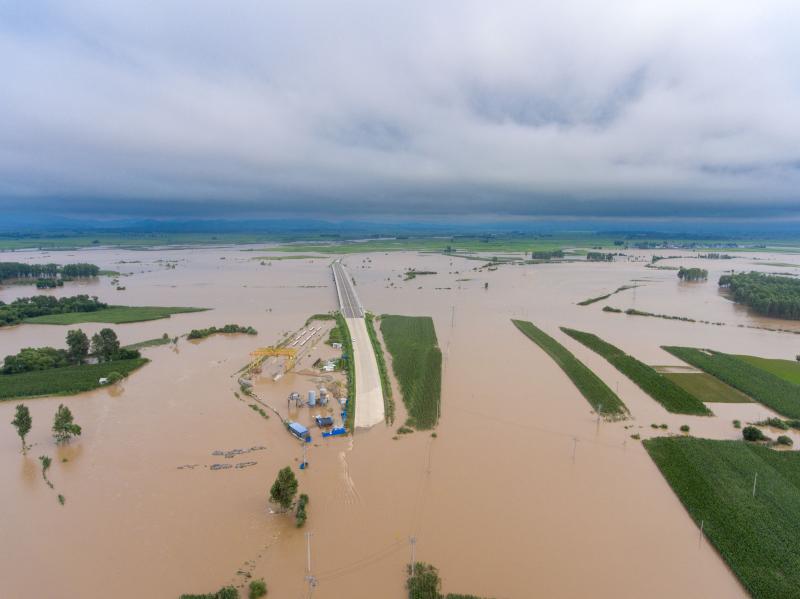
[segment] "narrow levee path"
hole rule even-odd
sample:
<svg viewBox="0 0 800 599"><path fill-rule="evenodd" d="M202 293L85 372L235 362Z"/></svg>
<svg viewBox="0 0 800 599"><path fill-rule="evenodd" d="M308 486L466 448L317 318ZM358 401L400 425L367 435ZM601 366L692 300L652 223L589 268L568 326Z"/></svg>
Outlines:
<svg viewBox="0 0 800 599"><path fill-rule="evenodd" d="M332 268L341 310L350 331L353 347L353 360L355 368L355 385L356 389L354 426L357 428L370 427L384 420L385 416L384 402L378 366L366 326L363 309L344 266L337 260L332 264Z"/></svg>

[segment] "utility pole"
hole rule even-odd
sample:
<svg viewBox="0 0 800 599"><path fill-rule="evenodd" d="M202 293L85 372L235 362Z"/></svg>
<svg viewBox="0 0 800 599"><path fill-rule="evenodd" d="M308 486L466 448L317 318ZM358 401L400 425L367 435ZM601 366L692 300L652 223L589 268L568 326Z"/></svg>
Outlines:
<svg viewBox="0 0 800 599"><path fill-rule="evenodd" d="M598 433L599 431L600 424L602 409L602 404L599 404L599 406L597 410L597 416L596 427Z"/></svg>
<svg viewBox="0 0 800 599"><path fill-rule="evenodd" d="M412 535L409 540L411 547L411 562L412 576L415 575L415 567L416 563L415 558L415 553L416 537Z"/></svg>
<svg viewBox="0 0 800 599"><path fill-rule="evenodd" d="M704 520L701 520L700 535L699 533L698 547L702 546L701 545L704 528Z"/></svg>
<svg viewBox="0 0 800 599"><path fill-rule="evenodd" d="M758 474L756 471L754 478L752 493L752 497L754 498L756 493L756 489Z"/></svg>
<svg viewBox="0 0 800 599"><path fill-rule="evenodd" d="M312 532L306 532L307 550L307 574L305 578L309 585L308 597L310 598L313 593L313 591L317 584L316 578L311 574L311 542Z"/></svg>
<svg viewBox="0 0 800 599"><path fill-rule="evenodd" d="M577 437L573 437L572 459L573 464L575 463L576 453L577 441Z"/></svg>

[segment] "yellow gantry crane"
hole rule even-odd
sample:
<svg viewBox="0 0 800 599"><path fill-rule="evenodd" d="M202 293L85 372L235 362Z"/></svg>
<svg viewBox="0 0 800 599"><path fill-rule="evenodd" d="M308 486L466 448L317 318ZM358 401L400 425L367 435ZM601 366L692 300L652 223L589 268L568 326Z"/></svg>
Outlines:
<svg viewBox="0 0 800 599"><path fill-rule="evenodd" d="M275 356L286 358L284 372L289 372L295 365L297 350L289 348L277 347L264 347L256 350L250 353L251 361L247 369L248 373L256 372L260 370L260 366L265 359Z"/></svg>

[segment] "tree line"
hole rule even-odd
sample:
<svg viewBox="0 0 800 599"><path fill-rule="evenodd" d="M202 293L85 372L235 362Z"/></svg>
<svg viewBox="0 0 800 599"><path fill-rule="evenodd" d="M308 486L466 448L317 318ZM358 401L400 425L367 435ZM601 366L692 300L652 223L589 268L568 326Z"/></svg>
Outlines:
<svg viewBox="0 0 800 599"><path fill-rule="evenodd" d="M0 327L18 323L27 318L46 315L77 312L91 312L106 308L108 304L99 301L96 296L78 295L69 297L56 298L52 296L37 296L17 299L8 304L0 301Z"/></svg>
<svg viewBox="0 0 800 599"><path fill-rule="evenodd" d="M97 277L100 271L97 265L86 263L67 264L62 266L54 263L42 264L31 264L15 262L0 262L0 281L19 279L52 279L60 277L65 280L74 278Z"/></svg>
<svg viewBox="0 0 800 599"><path fill-rule="evenodd" d="M4 360L0 375L8 375L26 372L46 370L68 366L84 364L90 357L100 362L138 358L142 356L138 350L122 348L115 332L109 328L104 328L92 336L91 340L81 329L69 330L66 336L67 349L57 349L52 347L24 348L16 354L6 356Z"/></svg>
<svg viewBox="0 0 800 599"><path fill-rule="evenodd" d="M754 272L722 275L719 280L719 286L730 290L734 301L747 305L757 313L766 316L789 319L800 320L800 280L788 277Z"/></svg>
<svg viewBox="0 0 800 599"><path fill-rule="evenodd" d="M697 281L706 280L708 276L708 270L694 267L692 268L688 268L680 267L677 273L677 277L685 281Z"/></svg>

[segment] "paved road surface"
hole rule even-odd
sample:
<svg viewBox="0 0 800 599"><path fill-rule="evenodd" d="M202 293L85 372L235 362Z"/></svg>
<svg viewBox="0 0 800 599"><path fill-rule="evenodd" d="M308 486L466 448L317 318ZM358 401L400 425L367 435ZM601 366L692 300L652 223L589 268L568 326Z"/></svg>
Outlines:
<svg viewBox="0 0 800 599"><path fill-rule="evenodd" d="M339 261L335 261L332 266L338 294L339 298L341 313L347 318L364 318L364 311L352 285L351 280L343 265Z"/></svg>
<svg viewBox="0 0 800 599"><path fill-rule="evenodd" d="M350 277L340 261L335 261L332 266L341 311L345 318L353 344L353 359L355 366L355 376L356 390L354 419L356 428L371 427L385 419L384 403L378 367L366 326L363 308L352 286Z"/></svg>

